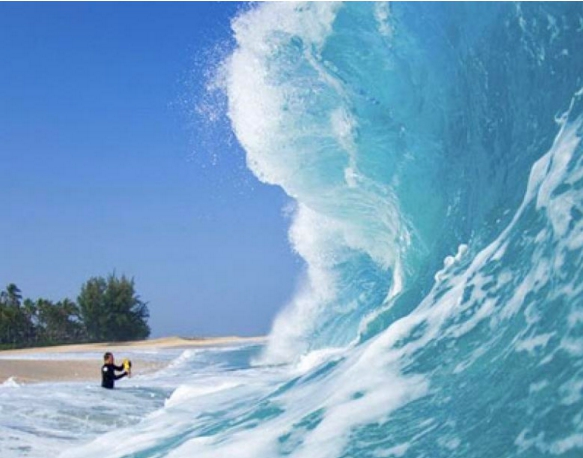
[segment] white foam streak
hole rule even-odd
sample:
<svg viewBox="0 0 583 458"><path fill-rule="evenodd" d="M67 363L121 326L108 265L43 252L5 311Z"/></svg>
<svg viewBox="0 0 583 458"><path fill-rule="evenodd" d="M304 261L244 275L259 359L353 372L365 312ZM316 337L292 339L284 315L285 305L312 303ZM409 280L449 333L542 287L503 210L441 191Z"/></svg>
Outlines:
<svg viewBox="0 0 583 458"><path fill-rule="evenodd" d="M381 34L389 39L393 33L390 23L389 25L390 11L390 2L379 2L375 4L375 18L377 22L378 29Z"/></svg>
<svg viewBox="0 0 583 458"><path fill-rule="evenodd" d="M212 394L237 387L239 384L235 382L227 382L215 384L209 384L207 380L206 382L199 385L183 385L177 388L165 402L165 407L170 407L180 405L187 401L195 398Z"/></svg>

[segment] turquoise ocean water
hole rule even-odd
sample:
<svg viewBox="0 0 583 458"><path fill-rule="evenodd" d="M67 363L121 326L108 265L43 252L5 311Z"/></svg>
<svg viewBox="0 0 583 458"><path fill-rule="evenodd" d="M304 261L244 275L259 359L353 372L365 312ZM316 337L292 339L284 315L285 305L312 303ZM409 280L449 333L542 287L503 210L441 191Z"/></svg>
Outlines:
<svg viewBox="0 0 583 458"><path fill-rule="evenodd" d="M233 20L234 51L221 63L213 84L227 96L226 112L252 172L262 181L282 187L294 202L289 241L307 267L293 299L278 316L266 345L162 352L154 357L172 361L169 370L131 380L111 395L86 382L21 386L6 382L0 389L0 456L126 457L351 458L583 457L583 93L583 7L581 3L305 3L258 4Z"/></svg>

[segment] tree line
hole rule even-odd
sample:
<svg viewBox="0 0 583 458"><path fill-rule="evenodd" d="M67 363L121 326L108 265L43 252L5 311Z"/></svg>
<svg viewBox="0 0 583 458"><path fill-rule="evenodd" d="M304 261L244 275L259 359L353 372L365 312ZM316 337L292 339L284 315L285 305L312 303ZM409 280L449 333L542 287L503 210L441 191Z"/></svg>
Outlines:
<svg viewBox="0 0 583 458"><path fill-rule="evenodd" d="M55 302L45 299L23 299L21 290L13 283L9 284L4 291L0 292L0 348L15 348L91 342L140 340L149 337L150 331L148 323L149 311L146 303L142 301L136 293L133 279L129 279L123 274L119 279L114 273L106 277L93 277L83 284L76 302L66 299Z"/></svg>

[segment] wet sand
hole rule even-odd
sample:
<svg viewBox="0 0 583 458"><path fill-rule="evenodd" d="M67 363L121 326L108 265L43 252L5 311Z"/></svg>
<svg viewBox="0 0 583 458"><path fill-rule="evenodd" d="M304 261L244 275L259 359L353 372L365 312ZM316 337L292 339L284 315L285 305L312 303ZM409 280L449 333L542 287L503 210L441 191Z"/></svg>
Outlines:
<svg viewBox="0 0 583 458"><path fill-rule="evenodd" d="M266 338L260 337L245 338L233 337L205 338L192 338L169 337L165 338L131 342L119 342L72 345L0 351L0 384L11 378L18 383L31 383L49 381L100 380L100 370L103 352L110 351L118 356L116 363L120 364L124 351L137 350L152 350L168 348L185 348L225 345L243 343L263 342ZM149 361L145 358L132 360L132 376L150 372L163 368L165 363L158 361ZM66 359L66 353L80 353L95 352L95 359ZM42 354L57 353L64 356L57 360L42 359ZM35 355L39 355L39 359L34 359Z"/></svg>
<svg viewBox="0 0 583 458"><path fill-rule="evenodd" d="M102 362L97 358L94 360L49 360L17 359L0 359L0 385L10 378L19 384L28 383L66 381L93 381L100 382L100 370ZM163 363L148 361L134 361L133 364L132 376L142 374L160 369L164 367Z"/></svg>

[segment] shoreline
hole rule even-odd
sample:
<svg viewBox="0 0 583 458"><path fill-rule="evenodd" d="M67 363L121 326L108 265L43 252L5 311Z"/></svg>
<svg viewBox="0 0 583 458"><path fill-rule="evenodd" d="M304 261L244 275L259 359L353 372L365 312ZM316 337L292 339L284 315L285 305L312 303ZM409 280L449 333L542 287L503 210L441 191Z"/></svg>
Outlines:
<svg viewBox="0 0 583 458"><path fill-rule="evenodd" d="M202 338L167 337L148 340L128 342L109 342L65 345L50 347L39 347L0 351L0 385L11 380L19 384L47 382L84 381L99 381L103 353L107 351L120 354L119 357L123 357L123 352L130 351L167 349L182 349L208 347L242 343L261 343L265 341L266 337L230 337ZM142 357L134 358L132 376L140 375L156 371L165 367L169 363L160 361L150 360L145 353ZM77 353L96 353L95 358L73 358ZM52 353L59 354L63 358L55 359L46 359L41 356ZM72 355L72 359L66 359L68 354ZM35 359L36 354L39 358Z"/></svg>

